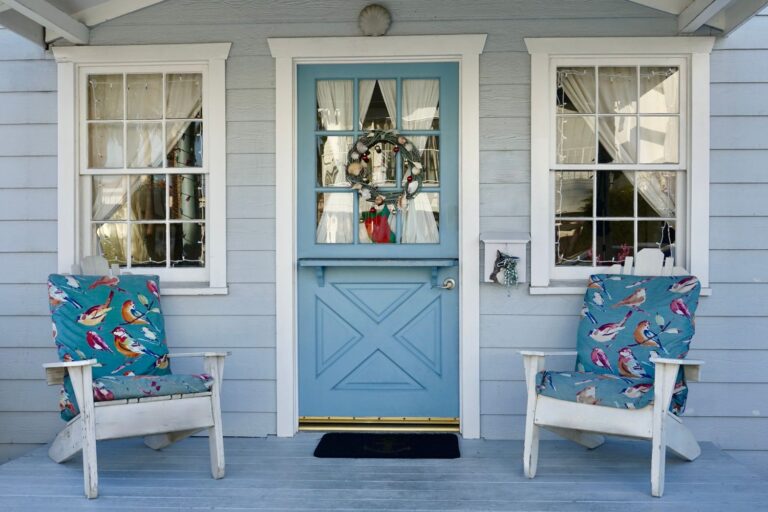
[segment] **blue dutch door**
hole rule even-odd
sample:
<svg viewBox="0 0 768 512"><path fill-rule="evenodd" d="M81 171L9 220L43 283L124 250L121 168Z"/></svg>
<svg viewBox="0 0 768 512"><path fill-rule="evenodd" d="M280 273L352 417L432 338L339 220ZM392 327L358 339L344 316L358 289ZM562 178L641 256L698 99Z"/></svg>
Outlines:
<svg viewBox="0 0 768 512"><path fill-rule="evenodd" d="M454 63L406 64L306 65L298 67L298 187L297 191L298 285L299 413L302 418L333 417L372 417L457 418L459 414L458 355L458 190L458 65Z"/></svg>

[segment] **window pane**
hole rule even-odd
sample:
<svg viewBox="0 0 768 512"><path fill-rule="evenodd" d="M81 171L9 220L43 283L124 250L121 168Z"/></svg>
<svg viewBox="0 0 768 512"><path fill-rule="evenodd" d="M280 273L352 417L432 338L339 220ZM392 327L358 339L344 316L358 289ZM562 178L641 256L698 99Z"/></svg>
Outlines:
<svg viewBox="0 0 768 512"><path fill-rule="evenodd" d="M317 186L349 186L346 177L347 154L353 142L352 137L342 136L333 136L329 137L318 137L318 143L317 166ZM367 168L370 163L369 157L369 163L361 162Z"/></svg>
<svg viewBox="0 0 768 512"><path fill-rule="evenodd" d="M675 116L640 116L640 122L639 163L679 163L679 118Z"/></svg>
<svg viewBox="0 0 768 512"><path fill-rule="evenodd" d="M352 193L317 193L317 222L316 241L323 244L330 243L353 243L353 232L354 222Z"/></svg>
<svg viewBox="0 0 768 512"><path fill-rule="evenodd" d="M131 220L162 220L166 219L165 197L166 175L136 175L130 176L131 198Z"/></svg>
<svg viewBox="0 0 768 512"><path fill-rule="evenodd" d="M89 168L123 168L123 123L93 123L88 125L89 138L88 142L89 152L89 157L88 164Z"/></svg>
<svg viewBox="0 0 768 512"><path fill-rule="evenodd" d="M599 113L606 114L611 113L624 114L635 113L637 110L637 71L635 67L600 67L598 71L599 89Z"/></svg>
<svg viewBox="0 0 768 512"><path fill-rule="evenodd" d="M114 120L123 119L124 115L123 98L123 75L89 75L88 80L88 119L93 120Z"/></svg>
<svg viewBox="0 0 768 512"><path fill-rule="evenodd" d="M611 265L615 263L623 263L625 258L633 255L634 241L634 223L631 221L596 221L596 227L597 231L596 236L596 265Z"/></svg>
<svg viewBox="0 0 768 512"><path fill-rule="evenodd" d="M201 174L175 174L168 176L169 182L169 204L170 202L169 214L171 219L194 220L205 220L205 175Z"/></svg>
<svg viewBox="0 0 768 512"><path fill-rule="evenodd" d="M168 74L166 77L166 117L173 119L193 119L202 117L202 74Z"/></svg>
<svg viewBox="0 0 768 512"><path fill-rule="evenodd" d="M166 224L131 224L131 267L165 266L166 260Z"/></svg>
<svg viewBox="0 0 768 512"><path fill-rule="evenodd" d="M396 80L359 80L359 113L361 128L365 130L378 129L392 129L395 127L396 111Z"/></svg>
<svg viewBox="0 0 768 512"><path fill-rule="evenodd" d="M104 175L106 176L92 176L92 220L126 220L127 216L127 176Z"/></svg>
<svg viewBox="0 0 768 512"><path fill-rule="evenodd" d="M595 108L596 87L595 78L595 69L592 67L562 67L557 69L557 84L556 99L557 113L595 113Z"/></svg>
<svg viewBox="0 0 768 512"><path fill-rule="evenodd" d="M162 74L129 74L127 77L126 91L127 99L127 118L145 120L158 119L162 119L162 110L163 100L162 95L163 89L162 78Z"/></svg>
<svg viewBox="0 0 768 512"><path fill-rule="evenodd" d="M556 146L558 163L567 164L585 164L594 163L596 150L595 139L595 124L594 117L578 116L557 116L557 135Z"/></svg>
<svg viewBox="0 0 768 512"><path fill-rule="evenodd" d="M359 206L360 212L359 239L360 243L396 243L397 215L397 211L395 205L391 204L385 204L377 205L373 203L365 201L360 201Z"/></svg>
<svg viewBox="0 0 768 512"><path fill-rule="evenodd" d="M565 266L592 266L592 221L557 221L555 225L555 261L556 265Z"/></svg>
<svg viewBox="0 0 768 512"><path fill-rule="evenodd" d="M639 101L640 113L679 113L679 69L676 67L640 67L640 101Z"/></svg>
<svg viewBox="0 0 768 512"><path fill-rule="evenodd" d="M555 176L555 212L557 216L572 217L592 217L593 213L593 181L594 173L590 171L556 171Z"/></svg>
<svg viewBox="0 0 768 512"><path fill-rule="evenodd" d="M440 141L438 136L414 136L409 138L420 154L422 169L415 171L423 173L423 187L435 187L440 185L440 173L439 164L440 160L439 149L439 145ZM410 170L410 164L404 161L403 166L404 177Z"/></svg>
<svg viewBox="0 0 768 512"><path fill-rule="evenodd" d="M94 246L97 250L98 254L102 255L111 264L117 264L124 267L127 263L127 235L127 224L106 223L93 225L93 234Z"/></svg>
<svg viewBox="0 0 768 512"><path fill-rule="evenodd" d="M673 172L636 172L636 185L638 192L638 216L643 217L675 217L676 213L676 196L677 174Z"/></svg>
<svg viewBox="0 0 768 512"><path fill-rule="evenodd" d="M405 244L409 243L414 244L439 243L440 197L440 193L428 192L421 192L408 201L403 211L402 217L402 231L401 242Z"/></svg>
<svg viewBox="0 0 768 512"><path fill-rule="evenodd" d="M596 213L598 217L634 217L634 190L632 182L633 174L631 171L601 171L597 173L597 182L596 186L597 194Z"/></svg>
<svg viewBox="0 0 768 512"><path fill-rule="evenodd" d="M675 221L638 221L638 250L645 248L657 248L663 251L666 256L675 256Z"/></svg>
<svg viewBox="0 0 768 512"><path fill-rule="evenodd" d="M127 123L127 159L129 168L161 167L163 146L162 141L162 123Z"/></svg>
<svg viewBox="0 0 768 512"><path fill-rule="evenodd" d="M203 122L176 122L174 123L167 123L166 128L167 146L167 163L168 167L202 167L203 161Z"/></svg>
<svg viewBox="0 0 768 512"><path fill-rule="evenodd" d="M439 129L439 103L440 85L439 80L434 79L426 80L407 80L402 80L402 129L407 130L420 130Z"/></svg>
<svg viewBox="0 0 768 512"><path fill-rule="evenodd" d="M598 163L635 163L637 158L636 141L636 130L637 122L636 117L622 116L600 116L599 121L599 141L600 145L599 149L598 158Z"/></svg>
<svg viewBox="0 0 768 512"><path fill-rule="evenodd" d="M353 127L353 81L349 80L319 80L316 85L317 101L317 121L318 129L323 130L351 130Z"/></svg>
<svg viewBox="0 0 768 512"><path fill-rule="evenodd" d="M205 267L205 225L202 223L175 223L170 225L171 267Z"/></svg>

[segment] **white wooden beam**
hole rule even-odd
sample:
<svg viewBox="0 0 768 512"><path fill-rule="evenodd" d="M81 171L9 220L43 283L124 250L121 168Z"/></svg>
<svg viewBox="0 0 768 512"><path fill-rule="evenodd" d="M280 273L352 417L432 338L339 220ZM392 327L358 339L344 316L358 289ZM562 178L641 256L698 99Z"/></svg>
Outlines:
<svg viewBox="0 0 768 512"><path fill-rule="evenodd" d="M73 18L68 14L54 6L46 0L2 0L5 4L24 16L44 27L48 29L56 30L63 37L69 41L76 44L88 44L90 35L88 27Z"/></svg>
<svg viewBox="0 0 768 512"><path fill-rule="evenodd" d="M162 2L163 0L108 0L104 2L71 14L71 17L89 27L91 27L153 5ZM45 35L46 42L50 42L63 36L64 35L54 29L47 29Z"/></svg>
<svg viewBox="0 0 768 512"><path fill-rule="evenodd" d="M9 9L3 10L0 4L0 26L4 27L14 33L38 46L45 49L46 45L44 38L44 30L42 26L19 13Z"/></svg>
<svg viewBox="0 0 768 512"><path fill-rule="evenodd" d="M724 9L734 2L734 0L694 0L678 17L678 28L681 33L690 33L694 32L704 25L707 24L714 18Z"/></svg>
<svg viewBox="0 0 768 512"><path fill-rule="evenodd" d="M692 0L630 0L631 2L655 9L664 12L671 14L678 15L689 6Z"/></svg>
<svg viewBox="0 0 768 512"><path fill-rule="evenodd" d="M753 16L768 6L768 1L764 0L738 0L722 12L723 21L724 21L722 28L724 36L727 36L746 22Z"/></svg>

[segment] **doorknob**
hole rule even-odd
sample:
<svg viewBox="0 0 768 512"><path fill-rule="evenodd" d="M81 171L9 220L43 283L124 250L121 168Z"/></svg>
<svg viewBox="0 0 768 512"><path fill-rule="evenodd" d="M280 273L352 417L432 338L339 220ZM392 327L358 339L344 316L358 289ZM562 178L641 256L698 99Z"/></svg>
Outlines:
<svg viewBox="0 0 768 512"><path fill-rule="evenodd" d="M446 278L443 282L442 286L438 287L442 289L450 290L454 289L456 285L456 281L452 278Z"/></svg>

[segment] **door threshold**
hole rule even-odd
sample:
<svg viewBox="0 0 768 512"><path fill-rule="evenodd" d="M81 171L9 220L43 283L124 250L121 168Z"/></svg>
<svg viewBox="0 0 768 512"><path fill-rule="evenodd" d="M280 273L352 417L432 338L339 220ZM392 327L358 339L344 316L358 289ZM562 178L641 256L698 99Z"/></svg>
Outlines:
<svg viewBox="0 0 768 512"><path fill-rule="evenodd" d="M325 431L362 432L460 432L459 418L408 417L315 417L304 416L299 418L299 431Z"/></svg>

